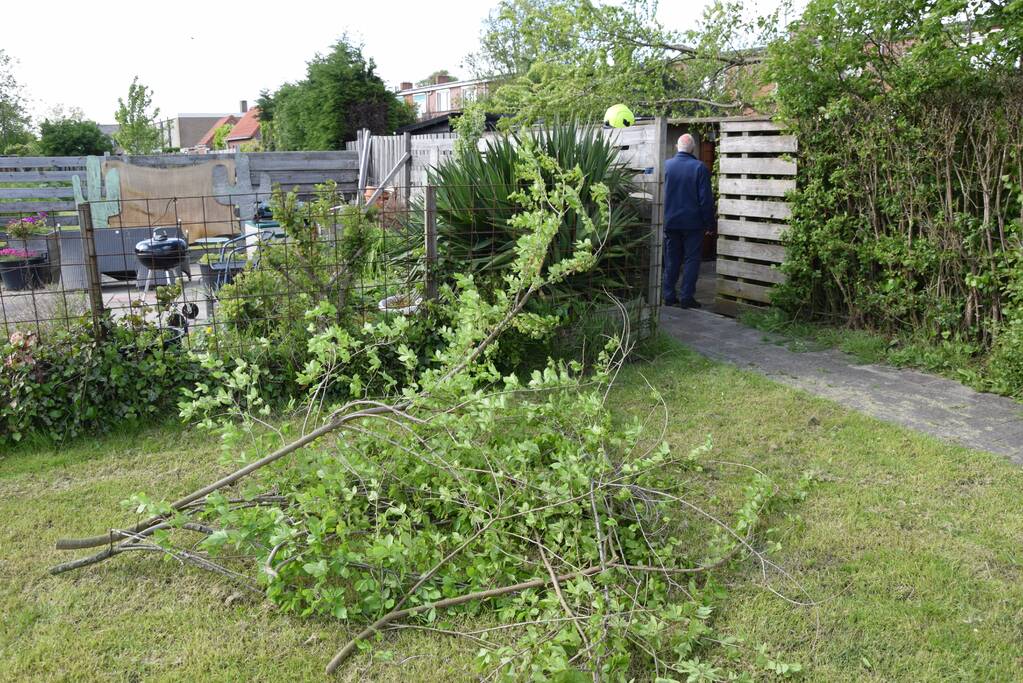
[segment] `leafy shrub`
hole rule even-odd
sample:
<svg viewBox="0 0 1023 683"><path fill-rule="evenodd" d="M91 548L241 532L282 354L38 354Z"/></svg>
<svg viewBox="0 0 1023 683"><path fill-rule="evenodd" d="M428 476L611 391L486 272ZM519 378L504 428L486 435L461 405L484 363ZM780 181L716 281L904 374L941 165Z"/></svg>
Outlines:
<svg viewBox="0 0 1023 683"><path fill-rule="evenodd" d="M302 389L298 379L311 356L308 345L313 336L332 323L343 326L357 336L363 322L380 316L375 304L388 293L383 285L396 281L384 262L384 231L355 205L334 211L344 201L333 181L317 187L316 200L300 205L296 192L284 193L276 188L271 203L275 219L287 230L288 243L261 246L257 265L248 267L219 291L218 327L202 341L204 351L215 354L229 367L237 360L263 368L268 374L265 397L270 400L285 400Z"/></svg>
<svg viewBox="0 0 1023 683"><path fill-rule="evenodd" d="M106 323L106 336L100 343L94 340L92 326L75 322L68 330L55 332L41 340L31 333L16 333L0 349L0 444L10 444L31 436L40 436L56 442L90 433L102 433L125 424L164 419L174 414L173 409L182 388L192 384L201 377L201 369L197 361L180 346L168 343L168 333L147 325Z"/></svg>
<svg viewBox="0 0 1023 683"><path fill-rule="evenodd" d="M792 314L839 320L892 335L939 339L958 345L953 356L972 348L980 354L990 349L1007 316L1008 286L1018 275L1019 166L1023 157L1023 88L1018 69L1018 43L1006 40L1002 27L1012 22L1001 5L937 6L928 12L896 0L833 2L813 0L785 39L770 46L768 65L782 113L800 139L800 173L788 235L787 282L777 288L772 300Z"/></svg>

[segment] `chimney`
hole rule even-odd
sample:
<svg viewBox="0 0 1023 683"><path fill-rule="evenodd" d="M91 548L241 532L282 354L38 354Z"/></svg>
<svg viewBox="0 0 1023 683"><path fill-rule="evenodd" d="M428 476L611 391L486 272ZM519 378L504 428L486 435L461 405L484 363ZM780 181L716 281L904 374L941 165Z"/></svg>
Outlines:
<svg viewBox="0 0 1023 683"><path fill-rule="evenodd" d="M242 113L246 113L248 110L248 104L246 100L241 100L239 103L239 111Z"/></svg>
<svg viewBox="0 0 1023 683"><path fill-rule="evenodd" d="M411 82L402 82L401 81L399 90L403 91L405 90L409 90L413 88L413 83Z"/></svg>
<svg viewBox="0 0 1023 683"><path fill-rule="evenodd" d="M453 77L446 75L438 75L435 80L435 84L442 84L455 81Z"/></svg>

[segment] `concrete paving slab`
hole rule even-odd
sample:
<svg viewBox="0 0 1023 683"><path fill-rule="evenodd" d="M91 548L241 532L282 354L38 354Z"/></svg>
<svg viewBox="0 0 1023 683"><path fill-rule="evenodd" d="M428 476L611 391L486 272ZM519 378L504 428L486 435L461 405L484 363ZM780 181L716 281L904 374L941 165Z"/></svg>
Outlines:
<svg viewBox="0 0 1023 683"><path fill-rule="evenodd" d="M957 444L1006 456L1015 463L1023 465L1023 405L1007 398L978 392L957 382L917 371L870 364L858 364L853 357L833 349L798 352L788 348L781 337L747 327L732 319L703 310L663 308L660 320L664 331L696 351L710 358L755 371L781 383L833 401L881 420L901 425Z"/></svg>

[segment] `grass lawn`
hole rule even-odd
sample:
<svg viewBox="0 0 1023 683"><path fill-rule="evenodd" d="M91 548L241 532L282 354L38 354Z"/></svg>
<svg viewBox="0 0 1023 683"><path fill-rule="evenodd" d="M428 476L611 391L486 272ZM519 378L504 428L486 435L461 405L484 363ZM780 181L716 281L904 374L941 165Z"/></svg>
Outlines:
<svg viewBox="0 0 1023 683"><path fill-rule="evenodd" d="M784 660L802 663L807 680L1015 680L1023 666L1023 471L996 457L948 445L859 415L739 370L702 359L671 342L662 341L646 361L627 368L615 398L624 411L645 417L650 409L648 381L661 391L671 411L668 439L684 452L712 437L714 448L705 458L705 503L727 510L750 477L744 463L761 469L789 490L805 471L816 479L804 501L785 503L770 523L783 547L772 556L793 577L769 576L770 586L792 599L817 601L816 607L795 606L766 590L757 568L744 563L720 577L732 587L715 621L721 632L745 640L738 666L765 678L748 649L762 643ZM127 556L71 574L50 578L45 569L69 556L52 549L58 536L86 535L127 522L117 503L133 491L185 493L218 472L216 444L206 435L178 428L164 428L141 435L108 437L59 451L23 449L0 458L0 680L47 678L77 680L322 680L322 667L347 636L338 624L286 617L250 598L228 600L234 590L218 578L149 557ZM461 681L473 677L473 646L458 640L406 630L400 637L387 636L395 661L373 663L364 655L351 661L341 680Z"/></svg>

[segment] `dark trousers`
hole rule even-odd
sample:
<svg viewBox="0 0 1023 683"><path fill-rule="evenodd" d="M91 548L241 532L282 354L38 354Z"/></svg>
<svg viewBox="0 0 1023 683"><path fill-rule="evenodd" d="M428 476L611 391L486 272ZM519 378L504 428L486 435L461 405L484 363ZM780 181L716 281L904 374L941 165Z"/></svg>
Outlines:
<svg viewBox="0 0 1023 683"><path fill-rule="evenodd" d="M664 230L663 250L664 268L662 288L663 300L666 304L693 299L701 261L704 230ZM682 271L682 281L680 294L676 295L676 284Z"/></svg>

